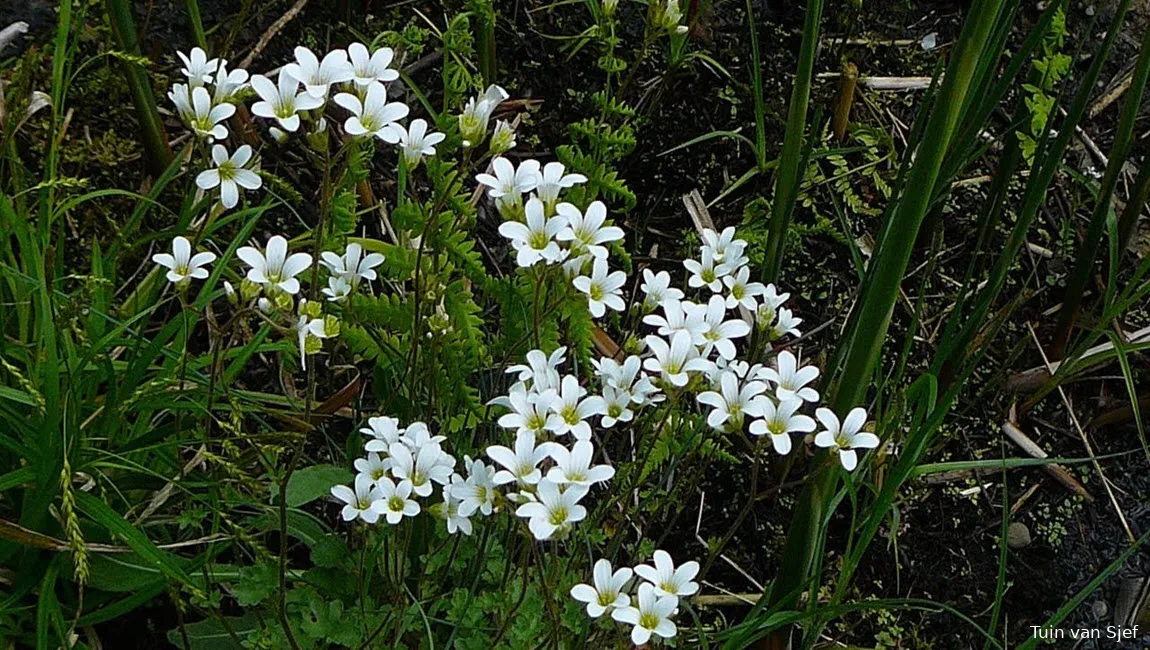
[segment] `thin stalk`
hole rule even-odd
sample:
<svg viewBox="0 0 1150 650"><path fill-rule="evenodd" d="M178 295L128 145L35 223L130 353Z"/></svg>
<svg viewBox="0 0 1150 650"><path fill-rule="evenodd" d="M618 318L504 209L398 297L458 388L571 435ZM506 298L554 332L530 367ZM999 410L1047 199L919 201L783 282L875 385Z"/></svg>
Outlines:
<svg viewBox="0 0 1150 650"><path fill-rule="evenodd" d="M1058 126L1058 134L1053 143L1049 142L1052 125L1048 124L1040 142L1033 167L1023 194L1022 207L1009 234L1002 247L972 310L957 334L944 339L936 356L935 365L950 358L960 359L967 344L984 324L984 320L998 297L1019 252L1024 244L1031 223L1044 203L1047 191L1078 124L1085 113L1091 94L1114 43L1118 29L1129 6L1129 0L1122 0L1117 8L1102 45L1093 58L1091 65L1080 81L1078 89L1064 118Z"/></svg>
<svg viewBox="0 0 1150 650"><path fill-rule="evenodd" d="M818 45L823 0L808 0L798 65L789 104L787 126L776 175L772 211L769 227L768 245L763 271L763 282L774 282L778 277L782 263L786 237L803 174L802 154L813 69Z"/></svg>
<svg viewBox="0 0 1150 650"><path fill-rule="evenodd" d="M173 156L150 83L144 69L135 63L121 59L120 65L132 96L139 123L140 136L145 149L146 158L153 173L162 174L172 161ZM118 49L135 56L141 56L130 0L106 0L105 4L110 28Z"/></svg>
<svg viewBox="0 0 1150 650"><path fill-rule="evenodd" d="M982 0L974 5L963 34L958 42L925 130L925 136L898 203L890 217L891 225L880 242L870 268L869 282L857 305L859 320L848 341L848 350L841 375L836 385L831 406L836 412L843 413L862 402L869 384L868 380L881 351L901 283L906 271L918 232L929 208L940 168L951 141L970 82L1004 0Z"/></svg>
<svg viewBox="0 0 1150 650"><path fill-rule="evenodd" d="M494 3L490 0L477 0L477 9L473 14L478 20L480 24L476 30L477 44L480 71L485 85L496 83L497 70Z"/></svg>
<svg viewBox="0 0 1150 650"><path fill-rule="evenodd" d="M1118 125L1110 152L1108 164L1100 185L1091 219L1078 254L1074 269L1069 276L1056 327L1051 353L1052 359L1060 359L1064 356L1085 291L1091 275L1111 207L1111 198L1133 144L1134 127L1150 73L1150 26L1144 36L1133 74L1132 83L1125 98Z"/></svg>
<svg viewBox="0 0 1150 650"><path fill-rule="evenodd" d="M853 334L848 338L843 372L832 390L830 407L842 415L863 401L889 325L901 281L905 274L919 229L930 205L933 189L965 101L967 91L1005 0L976 0L957 44L924 132L925 136L896 207L890 214L890 223L871 263L866 289L859 300ZM770 591L763 596L773 605L792 605L808 578L815 559L814 552L827 515L826 508L834 495L839 471L828 454L822 454L805 484L784 549L781 570Z"/></svg>

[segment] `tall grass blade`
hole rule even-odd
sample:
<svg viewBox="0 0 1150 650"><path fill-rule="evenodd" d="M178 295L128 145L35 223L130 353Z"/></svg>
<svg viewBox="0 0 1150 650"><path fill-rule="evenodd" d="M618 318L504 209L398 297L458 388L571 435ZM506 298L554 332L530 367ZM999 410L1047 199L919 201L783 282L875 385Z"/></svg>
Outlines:
<svg viewBox="0 0 1150 650"><path fill-rule="evenodd" d="M847 340L844 370L833 388L830 403L831 409L841 414L861 403L867 389L886 334L901 281L905 273L919 228L930 205L935 183L960 115L970 84L1005 0L978 0L972 7L923 132L924 137L897 203L889 214L889 221L870 266L866 286L858 304L852 332ZM812 553L827 515L826 509L834 493L839 471L824 455L806 480L783 552L780 573L766 597L773 604L788 604L783 598L807 582L810 570L815 560Z"/></svg>
<svg viewBox="0 0 1150 650"><path fill-rule="evenodd" d="M121 59L120 64L131 94L139 123L140 135L150 169L157 174L163 173L171 162L173 156L150 83L145 71L137 64ZM132 3L128 0L106 0L106 9L112 34L118 48L123 51L136 56L141 54L137 38L137 29L132 14Z"/></svg>
<svg viewBox="0 0 1150 650"><path fill-rule="evenodd" d="M784 253L786 237L804 171L802 151L805 137L807 116L813 71L819 40L819 30L823 7L823 0L808 0L798 64L792 88L788 111L787 128L776 174L771 218L769 224L768 244L762 273L765 282L774 282L778 278Z"/></svg>
<svg viewBox="0 0 1150 650"><path fill-rule="evenodd" d="M1106 170L1102 179L1089 225L1079 250L1074 268L1069 276L1052 344L1051 357L1059 360L1064 356L1085 291L1090 278L1109 214L1112 208L1111 199L1133 144L1135 123L1150 74L1150 26L1144 37L1113 141Z"/></svg>

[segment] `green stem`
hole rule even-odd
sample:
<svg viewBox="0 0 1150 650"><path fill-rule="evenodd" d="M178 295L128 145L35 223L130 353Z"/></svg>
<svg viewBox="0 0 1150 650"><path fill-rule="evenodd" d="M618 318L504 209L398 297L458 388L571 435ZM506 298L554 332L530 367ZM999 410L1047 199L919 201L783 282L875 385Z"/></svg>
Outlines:
<svg viewBox="0 0 1150 650"><path fill-rule="evenodd" d="M140 134L150 168L157 174L163 173L172 161L173 156L146 71L136 63L121 60L120 64L131 94L138 118ZM141 56L130 0L106 0L106 8L113 39L120 50L135 56Z"/></svg>
<svg viewBox="0 0 1150 650"><path fill-rule="evenodd" d="M780 273L785 246L785 241L803 173L802 154L813 71L819 40L819 30L824 0L808 0L798 65L792 89L788 112L787 127L775 179L774 198L769 226L768 246L763 271L763 282L774 282Z"/></svg>
<svg viewBox="0 0 1150 650"><path fill-rule="evenodd" d="M910 172L905 191L890 216L891 224L871 263L869 280L858 304L859 311L852 336L848 338L844 370L833 388L829 405L834 412L842 415L863 401L887 331L900 284L904 276L918 231L929 207L933 187L959 117L970 82L1004 0L976 0L954 52L940 92L925 129L926 137ZM814 550L837 485L838 473L833 457L823 453L806 482L795 513L785 546L779 575L766 597L772 605L793 606L814 564Z"/></svg>
<svg viewBox="0 0 1150 650"><path fill-rule="evenodd" d="M1133 144L1134 128L1150 73L1150 27L1145 34L1115 134L1106 170L1102 179L1089 225L1078 254L1075 266L1067 281L1067 285L1054 336L1051 354L1051 359L1062 359L1074 328L1074 323L1093 270L1095 261L1112 207L1111 198Z"/></svg>
<svg viewBox="0 0 1150 650"><path fill-rule="evenodd" d="M203 25L198 3L198 0L186 0L186 6L192 29L194 39L197 45L207 53L208 49L206 34Z"/></svg>

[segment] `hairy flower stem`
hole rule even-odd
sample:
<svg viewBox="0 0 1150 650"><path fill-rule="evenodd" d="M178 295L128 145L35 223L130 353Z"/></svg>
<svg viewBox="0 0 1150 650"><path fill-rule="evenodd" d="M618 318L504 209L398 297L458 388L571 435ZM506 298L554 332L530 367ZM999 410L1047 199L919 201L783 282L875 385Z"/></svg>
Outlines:
<svg viewBox="0 0 1150 650"><path fill-rule="evenodd" d="M287 580L287 558L288 536L286 494L289 481L302 456L307 439L305 434L296 444L289 462L281 479L278 492L279 505L279 550L277 615L286 637L293 650L300 650L288 620L286 610ZM319 269L324 237L324 231L330 206L332 188L332 159L325 148L323 178L317 222L312 240L313 248L309 295L311 301L316 300L319 290ZM310 424L313 404L313 396L316 384L315 363L307 366L303 422Z"/></svg>

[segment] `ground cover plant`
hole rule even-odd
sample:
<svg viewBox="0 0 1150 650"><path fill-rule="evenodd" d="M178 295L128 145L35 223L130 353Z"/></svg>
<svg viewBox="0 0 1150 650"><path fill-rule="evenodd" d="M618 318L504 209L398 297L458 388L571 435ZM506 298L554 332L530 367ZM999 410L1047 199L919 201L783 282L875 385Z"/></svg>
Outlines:
<svg viewBox="0 0 1150 650"><path fill-rule="evenodd" d="M1150 339L1145 90L1150 73L1150 13L1128 0L1097 4L979 0L964 4L631 0L267 3L191 0L181 3L70 0L0 10L0 625L0 648L957 648L1072 647L1138 647L1149 639L1147 355Z"/></svg>

